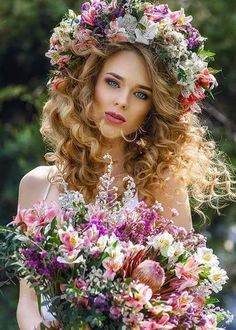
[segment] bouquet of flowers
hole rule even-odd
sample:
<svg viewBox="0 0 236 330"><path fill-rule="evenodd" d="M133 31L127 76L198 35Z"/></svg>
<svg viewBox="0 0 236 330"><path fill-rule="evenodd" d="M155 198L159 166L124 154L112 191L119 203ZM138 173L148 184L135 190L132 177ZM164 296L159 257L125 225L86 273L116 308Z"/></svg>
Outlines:
<svg viewBox="0 0 236 330"><path fill-rule="evenodd" d="M1 252L9 275L27 279L47 308L60 323L62 329L67 330L88 328L97 329L163 329L194 329L198 330L221 329L217 325L223 321L230 322L232 318L231 314L214 305L218 301L212 294L219 292L227 279L226 271L219 267L218 259L211 249L206 247L206 239L193 231L187 233L185 229L174 225L173 219L162 217L163 207L157 202L150 208L142 201L133 210L128 206L135 187L132 177L126 177L127 185L122 201L118 201L115 193L112 199L110 187L114 179L111 175L112 161L110 155L105 155L111 160L107 172L100 178L99 192L93 204L86 204L81 194L74 191L68 191L65 183L65 190L60 196L59 203L38 202L29 209L20 209L10 226L0 228L0 232L4 239L1 243ZM178 213L174 208L173 217Z"/></svg>

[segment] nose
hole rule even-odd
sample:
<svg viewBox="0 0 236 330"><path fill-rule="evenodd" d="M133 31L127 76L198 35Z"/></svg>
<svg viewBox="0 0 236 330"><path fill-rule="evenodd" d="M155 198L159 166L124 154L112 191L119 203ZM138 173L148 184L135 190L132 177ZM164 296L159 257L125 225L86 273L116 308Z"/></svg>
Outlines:
<svg viewBox="0 0 236 330"><path fill-rule="evenodd" d="M114 101L114 104L122 108L122 109L126 109L128 106L129 92L125 90L121 91L120 92L116 97Z"/></svg>

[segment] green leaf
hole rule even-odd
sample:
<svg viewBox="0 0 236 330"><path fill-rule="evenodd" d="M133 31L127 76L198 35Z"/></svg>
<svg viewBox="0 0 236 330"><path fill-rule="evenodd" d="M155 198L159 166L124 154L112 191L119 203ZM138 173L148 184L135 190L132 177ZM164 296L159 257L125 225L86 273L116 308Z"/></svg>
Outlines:
<svg viewBox="0 0 236 330"><path fill-rule="evenodd" d="M199 51L198 49L198 55L202 55L210 58L213 58L216 54L210 51L204 49L200 49Z"/></svg>
<svg viewBox="0 0 236 330"><path fill-rule="evenodd" d="M222 72L222 70L220 69L215 69L211 67L208 67L209 72L212 74L216 74L220 72Z"/></svg>
<svg viewBox="0 0 236 330"><path fill-rule="evenodd" d="M217 298L213 297L210 297L206 298L206 302L205 300L206 304L215 304L219 302L219 300Z"/></svg>
<svg viewBox="0 0 236 330"><path fill-rule="evenodd" d="M217 324L221 322L225 319L225 316L222 312L221 314L217 314Z"/></svg>
<svg viewBox="0 0 236 330"><path fill-rule="evenodd" d="M141 23L139 23L137 24L137 28L138 28L143 31L147 30L146 29L146 26Z"/></svg>

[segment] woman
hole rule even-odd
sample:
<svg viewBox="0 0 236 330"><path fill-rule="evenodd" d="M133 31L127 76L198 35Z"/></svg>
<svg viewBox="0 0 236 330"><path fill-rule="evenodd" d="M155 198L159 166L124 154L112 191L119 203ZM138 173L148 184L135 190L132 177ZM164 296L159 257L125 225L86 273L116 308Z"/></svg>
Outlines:
<svg viewBox="0 0 236 330"><path fill-rule="evenodd" d="M165 217L169 217L175 206L179 214L175 219L176 224L191 230L192 224L189 197L191 197L195 211L205 217L200 208L206 202L218 211L223 195L234 200L231 174L227 164L218 155L214 141L206 141L207 128L202 126L196 114L200 110L199 103L205 96L205 89L211 90L216 84L216 80L207 68L205 58L195 54L196 49L203 45L204 38L190 24L190 17L185 17L184 11L171 12L167 5L154 6L148 3L141 5L129 2L113 2L109 5L98 1L82 5L80 17L71 12L54 31L51 40L51 47L47 55L56 69L49 83L51 95L43 110L41 133L45 139L53 147L52 152L46 154L46 160L54 165L37 167L25 175L19 185L19 207L24 208L31 207L36 201L44 199L50 202L58 199L61 176L66 181L70 189L80 190L88 203L93 201L96 195L99 178L105 171L106 163L102 156L109 151L114 163L113 167L114 185L118 187L120 196L123 191L122 179L127 173L135 179L137 191L134 201L143 200L150 206L157 200L163 204ZM34 291L25 281L21 281L17 317L20 330L37 328L42 320ZM136 13L142 13L141 23L146 32L137 23ZM49 316L47 326L51 325ZM101 13L106 13L102 19Z"/></svg>

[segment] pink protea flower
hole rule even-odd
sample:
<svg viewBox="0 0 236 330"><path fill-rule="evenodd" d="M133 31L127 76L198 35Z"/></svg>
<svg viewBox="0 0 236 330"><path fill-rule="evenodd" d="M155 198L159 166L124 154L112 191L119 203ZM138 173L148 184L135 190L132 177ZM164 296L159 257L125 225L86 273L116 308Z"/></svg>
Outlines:
<svg viewBox="0 0 236 330"><path fill-rule="evenodd" d="M156 293L163 285L165 281L165 273L163 269L158 262L151 260L146 260L139 264L137 268L135 268L132 274L132 279L140 281L142 283L147 285L152 289L153 293Z"/></svg>

